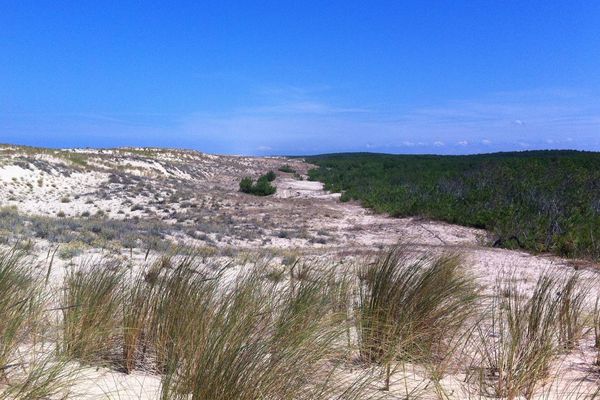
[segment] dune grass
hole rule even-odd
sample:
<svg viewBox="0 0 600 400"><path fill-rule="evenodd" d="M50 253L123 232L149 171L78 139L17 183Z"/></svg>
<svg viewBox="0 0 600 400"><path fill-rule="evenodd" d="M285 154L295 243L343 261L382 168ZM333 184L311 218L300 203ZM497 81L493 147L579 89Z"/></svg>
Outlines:
<svg viewBox="0 0 600 400"><path fill-rule="evenodd" d="M86 362L114 361L113 352L116 346L116 342L121 324L121 312L123 304L123 272L112 266L102 262L89 262L77 268L69 269L65 277L64 288L61 307L63 314L63 342L61 350L67 356Z"/></svg>
<svg viewBox="0 0 600 400"><path fill-rule="evenodd" d="M143 366L145 360L148 343L148 328L156 295L155 290L156 286L153 283L153 275L144 273L144 275L136 274L125 282L123 293L122 316L121 365L125 373L131 373L137 366Z"/></svg>
<svg viewBox="0 0 600 400"><path fill-rule="evenodd" d="M27 264L24 259L24 253L14 250L0 252L0 370L1 375L13 361L12 357L19 344L23 342L36 319L40 306L39 293L33 278L27 271Z"/></svg>
<svg viewBox="0 0 600 400"><path fill-rule="evenodd" d="M268 279L274 258L259 258L241 268L192 255L164 256L142 268L131 270L122 265L93 260L67 269L58 299L51 286L43 285L46 268L38 268L41 280L32 272L37 270L17 252L0 252L0 357L0 399L69 398L68 390L79 368L91 365L129 373L140 371L161 377L160 398L165 400L302 399L364 399L398 395L400 389L408 399L419 395L412 388L399 389L390 377L418 370L423 382L419 388L440 398L457 398L452 389L446 392L444 376L467 370L466 384L474 397L541 398L553 388L555 364L559 357L577 348L591 321L599 338L600 307L596 306L595 318L588 319L590 286L577 275L542 275L532 289L513 277L499 281L493 292L484 298L458 256L421 254L399 246L382 252L357 272L346 269L340 272L327 263L295 261L281 279ZM58 308L60 316L59 330L46 326ZM380 390L382 375L388 392Z"/></svg>
<svg viewBox="0 0 600 400"><path fill-rule="evenodd" d="M454 256L428 256L416 257L401 247L397 247L383 254L377 260L362 271L358 309L358 336L361 359L366 362L379 364L385 367L385 389L389 389L390 377L393 371L392 365L398 361L430 364L435 363L441 364L441 360L445 358L452 347L451 341L455 339L469 318L473 314L478 296L473 280L462 272L459 259Z"/></svg>
<svg viewBox="0 0 600 400"><path fill-rule="evenodd" d="M203 267L193 255L161 259L138 273L126 277L120 270L99 263L72 269L66 276L63 300L63 353L82 362L118 368L127 373L140 369L161 374L161 399L297 399L368 398L363 392L369 381L365 373L349 378L338 375L340 365L349 362L351 350L346 339L349 322L350 300L348 278L302 266L303 273L288 281L267 280L261 263L245 272Z"/></svg>
<svg viewBox="0 0 600 400"><path fill-rule="evenodd" d="M557 281L548 275L542 275L537 281L533 292L529 293L516 283L514 278L499 283L496 295L491 298L490 318L485 320L480 326L479 335L481 342L479 347L482 364L480 380L482 389L486 394L511 399L523 396L528 399L532 398L536 390L548 380L551 363L556 360L559 349L559 318L562 306Z"/></svg>
<svg viewBox="0 0 600 400"><path fill-rule="evenodd" d="M574 273L569 276L566 276L563 284L558 284L559 307L558 316L559 344L566 350L573 349L584 336L586 329L590 322L585 309L586 301L590 294L590 284L583 283L577 273Z"/></svg>
<svg viewBox="0 0 600 400"><path fill-rule="evenodd" d="M67 361L58 356L47 346L44 329L45 323L43 309L46 300L41 279L34 274L34 267L23 251L13 250L0 250L0 399L23 400L47 398L67 390L71 383L72 373L66 366Z"/></svg>
<svg viewBox="0 0 600 400"><path fill-rule="evenodd" d="M174 341L166 343L169 362L163 380L163 399L282 399L314 399L335 398L334 392L352 399L352 393L362 393L354 385L332 384L329 378L335 369L335 365L347 352L339 338L343 337L346 312L340 313L336 303L337 295L330 295L340 287L321 277L296 281L294 285L285 287L264 279L262 273L254 271L242 274L230 282L218 287L214 281L201 280L177 271L167 279L164 301L173 311L173 303L180 303L180 292L195 292L193 312L183 307L174 312L159 314L156 326L172 326L171 320L186 321L167 336Z"/></svg>

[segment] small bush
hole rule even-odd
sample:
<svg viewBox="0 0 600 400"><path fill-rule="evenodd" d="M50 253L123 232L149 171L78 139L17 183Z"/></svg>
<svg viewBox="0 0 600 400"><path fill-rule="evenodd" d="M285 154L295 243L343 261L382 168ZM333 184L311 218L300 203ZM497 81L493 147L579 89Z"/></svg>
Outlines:
<svg viewBox="0 0 600 400"><path fill-rule="evenodd" d="M260 196L266 196L274 194L276 192L276 188L270 184L270 183L267 178L263 177L259 178L256 183L253 187L252 194Z"/></svg>
<svg viewBox="0 0 600 400"><path fill-rule="evenodd" d="M264 175L263 175L266 179L267 181L271 182L275 180L276 179L276 175L273 171L269 171L269 172Z"/></svg>
<svg viewBox="0 0 600 400"><path fill-rule="evenodd" d="M240 187L240 191L244 193L252 193L253 183L253 182L252 178L248 177L244 177L240 182L239 187Z"/></svg>
<svg viewBox="0 0 600 400"><path fill-rule="evenodd" d="M293 173L297 172L288 164L286 164L282 166L278 169L280 172L289 173Z"/></svg>
<svg viewBox="0 0 600 400"><path fill-rule="evenodd" d="M270 183L273 180L269 180L269 174L263 175L254 183L250 177L246 177L241 180L240 185L240 191L244 193L252 194L258 196L266 196L274 194L276 192L276 188Z"/></svg>
<svg viewBox="0 0 600 400"><path fill-rule="evenodd" d="M85 248L85 244L80 241L75 241L62 245L59 249L58 254L59 258L65 260L69 260L81 254Z"/></svg>

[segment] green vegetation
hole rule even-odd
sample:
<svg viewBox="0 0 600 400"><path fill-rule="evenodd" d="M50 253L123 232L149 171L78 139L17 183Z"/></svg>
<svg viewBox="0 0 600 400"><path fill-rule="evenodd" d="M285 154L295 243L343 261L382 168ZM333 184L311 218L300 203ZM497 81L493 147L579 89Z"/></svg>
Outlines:
<svg viewBox="0 0 600 400"><path fill-rule="evenodd" d="M28 326L35 317L31 311L35 309L39 298L35 292L35 288L33 280L27 273L25 264L21 262L24 253L15 251L11 252L1 251L0 256L0 317L2 321L0 325L0 371L13 362L11 358L26 334Z"/></svg>
<svg viewBox="0 0 600 400"><path fill-rule="evenodd" d="M164 257L128 278L121 267L99 263L78 266L70 270L65 278L62 304L63 319L60 349L64 355L87 364L118 368L128 373L138 369L158 371L161 375L161 399L262 399L267 398L300 399L365 398L363 377L334 381L330 379L339 362L350 357L351 349L341 340L347 328L348 308L345 281L332 272L312 273L307 270L303 277L287 282L274 282L264 278L264 269L259 267L241 272L228 283L222 279L223 270L202 273L202 261L193 256ZM321 374L327 362L331 364L327 373Z"/></svg>
<svg viewBox="0 0 600 400"><path fill-rule="evenodd" d="M518 247L539 252L551 252L570 257L600 258L600 154L574 151L537 151L529 152L463 156L348 154L341 154L310 157L306 159L320 167L309 172L310 179L324 181L326 189L342 193L341 201L360 200L364 206L399 217L406 216L421 216L486 229L495 235L495 245L510 248Z"/></svg>
<svg viewBox="0 0 600 400"><path fill-rule="evenodd" d="M445 375L465 373L464 390L475 397L547 398L542 388L551 388L560 377L560 358L598 334L598 305L593 312L582 300L590 292L577 274L561 276L542 275L532 291L528 283L509 275L483 296L457 256L426 253L419 255L404 247L388 249L358 262L356 270L341 271L328 264L302 261L295 257L274 266L268 258L248 258L248 269L232 264L213 265L200 253L167 254L133 272L127 263L94 261L70 267L61 283L39 279L31 262L19 251L0 251L0 399L78 398L67 394L71 385L76 384L82 366L102 367L118 371L154 373L160 378L160 399L207 399L359 399L384 398L378 388L391 389L393 398L417 398L434 390L437 398L466 398L446 390ZM595 385L576 395L556 398L594 398ZM269 276L275 266L281 271L276 280ZM412 386L416 377L421 376L420 389Z"/></svg>
<svg viewBox="0 0 600 400"><path fill-rule="evenodd" d="M280 172L289 173L294 173L296 172L290 165L286 164L282 166L278 169Z"/></svg>
<svg viewBox="0 0 600 400"><path fill-rule="evenodd" d="M15 250L10 251L0 250L0 322L0 382L0 400L22 400L50 398L69 386L70 373L64 360L58 357L44 346L44 340L48 340L48 333L41 329L47 322L44 314L45 296L41 282L33 273L34 267L23 251ZM31 354L22 354L25 347Z"/></svg>
<svg viewBox="0 0 600 400"><path fill-rule="evenodd" d="M358 325L357 330L361 357L364 361L381 365L386 367L386 389L389 389L390 377L393 371L392 365L399 361L436 365L434 376L441 377L447 360L451 357L454 346L469 317L473 315L476 308L477 293L473 280L461 271L461 265L457 257L451 256L432 257L426 256L418 258L401 248L397 248L383 254L362 272L361 279Z"/></svg>
<svg viewBox="0 0 600 400"><path fill-rule="evenodd" d="M576 275L553 277L542 274L533 289L518 284L514 276L498 282L487 319L478 324L479 349L481 364L479 380L486 395L496 397L505 397L509 399L523 398L530 399L549 376L552 364L560 357L562 349L576 346L583 334L584 326L582 320L585 314L580 301L587 293L589 289L579 283Z"/></svg>
<svg viewBox="0 0 600 400"><path fill-rule="evenodd" d="M272 182L273 181L276 179L276 175L275 172L271 171L268 171L264 176L264 177L268 182Z"/></svg>
<svg viewBox="0 0 600 400"><path fill-rule="evenodd" d="M246 177L241 180L239 184L241 192L250 194L258 196L266 196L274 194L276 192L276 188L270 183L277 177L273 171L269 171L268 173L260 176L255 183L251 177Z"/></svg>
<svg viewBox="0 0 600 400"><path fill-rule="evenodd" d="M123 273L110 270L110 266L99 263L91 265L88 269L84 267L68 271L65 280L65 289L62 304L63 316L64 344L62 350L68 356L86 362L95 361L106 357L115 346L114 338L120 327L117 315L123 303L121 282Z"/></svg>

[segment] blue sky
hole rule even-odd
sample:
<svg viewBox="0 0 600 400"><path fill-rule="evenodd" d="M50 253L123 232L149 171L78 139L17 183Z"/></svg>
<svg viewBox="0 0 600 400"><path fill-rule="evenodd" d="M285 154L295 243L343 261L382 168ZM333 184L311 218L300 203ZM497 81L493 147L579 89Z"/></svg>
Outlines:
<svg viewBox="0 0 600 400"><path fill-rule="evenodd" d="M545 148L600 150L600 2L594 1L292 1L181 2L135 1L0 1L0 142L56 147L162 146L194 148L205 152L251 154L303 154L344 151L453 154Z"/></svg>

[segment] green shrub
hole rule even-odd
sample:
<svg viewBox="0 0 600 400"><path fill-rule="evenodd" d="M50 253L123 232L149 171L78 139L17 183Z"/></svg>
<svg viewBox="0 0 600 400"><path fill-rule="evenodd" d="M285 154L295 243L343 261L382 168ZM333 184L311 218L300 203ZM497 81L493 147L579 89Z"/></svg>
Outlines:
<svg viewBox="0 0 600 400"><path fill-rule="evenodd" d="M288 164L284 164L286 165L281 166L278 170L285 173L293 173L297 172Z"/></svg>
<svg viewBox="0 0 600 400"><path fill-rule="evenodd" d="M86 246L83 242L79 241L73 241L62 245L59 248L58 255L60 259L69 260L79 255L85 250Z"/></svg>
<svg viewBox="0 0 600 400"><path fill-rule="evenodd" d="M250 177L246 177L241 180L240 185L240 191L244 193L252 194L258 196L266 196L274 194L276 192L276 188L270 183L273 180L269 174L275 175L271 170L270 173L263 175L254 183Z"/></svg>
<svg viewBox="0 0 600 400"><path fill-rule="evenodd" d="M276 175L273 171L270 171L263 175L266 179L267 181L271 182L275 180L277 176Z"/></svg>
<svg viewBox="0 0 600 400"><path fill-rule="evenodd" d="M252 192L253 182L252 178L248 177L244 177L240 182L239 187L240 187L240 191L244 193L250 193Z"/></svg>
<svg viewBox="0 0 600 400"><path fill-rule="evenodd" d="M260 196L266 196L274 194L276 192L276 188L270 184L269 180L265 177L260 177L257 181L252 190L252 194Z"/></svg>

